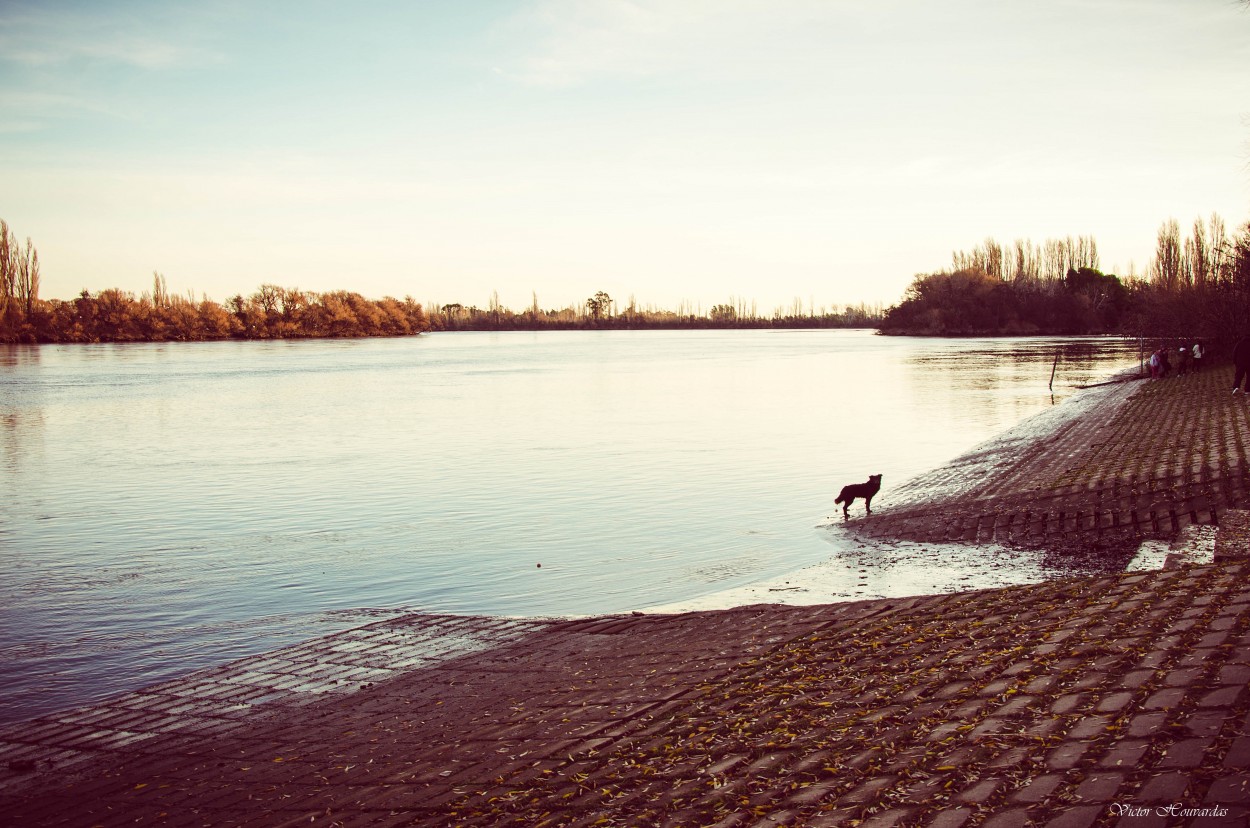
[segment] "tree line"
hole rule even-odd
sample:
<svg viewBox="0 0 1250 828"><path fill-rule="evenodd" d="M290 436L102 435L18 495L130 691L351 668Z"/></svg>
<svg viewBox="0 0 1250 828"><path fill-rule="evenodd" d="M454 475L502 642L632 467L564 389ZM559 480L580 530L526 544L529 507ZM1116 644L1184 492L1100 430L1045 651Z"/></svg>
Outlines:
<svg viewBox="0 0 1250 828"><path fill-rule="evenodd" d="M417 334L431 329L423 307L410 298L370 300L350 291L319 293L265 284L248 298L238 294L222 305L208 299L168 293L163 275L155 274L153 291L139 296L115 288L93 294L85 290L74 300L40 300L35 295L23 302L6 292L4 310L0 320L0 343L188 341L330 337L401 336Z"/></svg>
<svg viewBox="0 0 1250 828"><path fill-rule="evenodd" d="M1250 331L1250 223L1230 236L1222 219L1214 214L1209 220L1196 219L1189 234L1183 236L1177 220L1166 221L1158 231L1156 248L1145 275L1121 277L1101 271L1096 241L1091 236L1048 240L1039 245L1023 239L1006 246L990 238L971 250L954 252L950 268L916 276L900 303L887 309L881 324L882 333L916 335L1125 334L1146 337L1204 339L1217 348Z"/></svg>
<svg viewBox="0 0 1250 828"><path fill-rule="evenodd" d="M632 297L623 308L603 290L582 303L555 309L540 309L536 295L530 308L517 313L501 305L496 292L485 309L454 303L426 307L412 298L371 300L351 291L315 292L266 284L249 296L235 295L222 304L207 298L170 293L164 275L154 272L152 291L140 295L114 288L92 293L86 290L72 300L39 299L39 255L29 238L23 246L4 221L0 221L0 343L185 341L330 337L405 336L429 331L486 330L542 330L658 328L875 327L882 318L882 307L862 305L829 309L796 299L790 308L778 308L770 315L760 314L755 304L736 298L705 311L684 301L674 310L640 306Z"/></svg>
<svg viewBox="0 0 1250 828"><path fill-rule="evenodd" d="M117 289L83 293L71 300L39 299L40 271L38 252L29 238L22 244L5 222L0 219L0 342L80 342L402 336L430 331L507 330L879 327L882 333L912 335L995 335L1116 333L1157 338L1201 338L1217 349L1250 332L1250 223L1232 235L1215 215L1195 221L1186 235L1174 219L1159 227L1155 252L1144 277L1103 273L1094 237L1082 236L1002 244L990 238L970 250L953 252L950 267L916 277L899 303L887 309L863 304L829 308L795 299L792 305L762 314L754 302L735 297L706 309L683 301L675 310L640 305L632 296L623 304L601 290L579 304L543 310L535 295L530 307L518 313L501 305L495 292L486 308L456 303L425 306L409 297L372 300L350 291L314 292L265 284L250 296L236 295L221 304L202 296L170 294L163 275L155 273L152 292L139 295Z"/></svg>
<svg viewBox="0 0 1250 828"><path fill-rule="evenodd" d="M736 297L705 310L684 301L674 309L641 306L632 296L623 307L606 292L599 291L579 305L571 304L562 308L541 309L535 294L530 308L517 312L502 306L494 293L486 309L454 303L430 306L431 329L442 331L636 329L785 328L875 328L884 314L880 305L845 305L839 308L817 307L809 300L806 306L797 298L789 308L775 308L771 314L762 314L755 303Z"/></svg>
<svg viewBox="0 0 1250 828"><path fill-rule="evenodd" d="M1122 328L1125 333L1164 338L1203 338L1220 350L1231 345L1239 338L1250 334L1250 222L1233 235L1225 234L1223 222L1213 215L1207 223L1196 220L1188 236L1182 236L1177 221L1164 222L1158 231L1156 249L1147 281L1134 292L1134 302Z"/></svg>

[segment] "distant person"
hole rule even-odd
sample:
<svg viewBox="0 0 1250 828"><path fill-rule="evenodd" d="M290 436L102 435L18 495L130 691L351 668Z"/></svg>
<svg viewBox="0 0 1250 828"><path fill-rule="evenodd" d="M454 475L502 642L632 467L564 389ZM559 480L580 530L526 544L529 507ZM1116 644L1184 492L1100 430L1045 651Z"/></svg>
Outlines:
<svg viewBox="0 0 1250 828"><path fill-rule="evenodd" d="M1233 362L1236 370L1232 393L1236 394L1242 392L1243 381L1250 372L1250 336L1245 336L1238 341L1233 350ZM1245 390L1250 390L1249 384Z"/></svg>
<svg viewBox="0 0 1250 828"><path fill-rule="evenodd" d="M1160 378L1166 378L1171 368L1167 347L1161 347L1159 350L1160 366Z"/></svg>
<svg viewBox="0 0 1250 828"><path fill-rule="evenodd" d="M1158 349L1152 353L1148 362L1150 370L1150 375L1152 380L1158 379L1160 375L1160 353Z"/></svg>
<svg viewBox="0 0 1250 828"><path fill-rule="evenodd" d="M1190 366L1190 354L1189 349L1182 345L1177 348L1177 356L1178 376L1183 376L1188 373Z"/></svg>
<svg viewBox="0 0 1250 828"><path fill-rule="evenodd" d="M1191 369L1194 374L1198 373L1200 369L1205 351L1200 341L1195 341L1192 347L1192 358Z"/></svg>

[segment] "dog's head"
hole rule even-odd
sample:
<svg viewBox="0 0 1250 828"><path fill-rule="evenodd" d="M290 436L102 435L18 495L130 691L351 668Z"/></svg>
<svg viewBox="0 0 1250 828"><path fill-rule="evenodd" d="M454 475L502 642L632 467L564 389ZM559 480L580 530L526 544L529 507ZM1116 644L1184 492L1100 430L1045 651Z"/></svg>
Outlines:
<svg viewBox="0 0 1250 828"><path fill-rule="evenodd" d="M880 485L882 478L882 474L878 474L874 475L870 475L869 479L869 483L873 484Z"/></svg>

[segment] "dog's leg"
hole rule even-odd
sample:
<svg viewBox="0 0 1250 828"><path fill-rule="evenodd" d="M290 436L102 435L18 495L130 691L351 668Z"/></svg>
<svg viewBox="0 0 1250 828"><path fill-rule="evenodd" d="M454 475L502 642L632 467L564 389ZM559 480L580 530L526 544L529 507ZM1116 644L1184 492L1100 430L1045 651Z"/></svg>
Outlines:
<svg viewBox="0 0 1250 828"><path fill-rule="evenodd" d="M867 514L871 514L871 508L870 508L872 496L865 497L865 506Z"/></svg>

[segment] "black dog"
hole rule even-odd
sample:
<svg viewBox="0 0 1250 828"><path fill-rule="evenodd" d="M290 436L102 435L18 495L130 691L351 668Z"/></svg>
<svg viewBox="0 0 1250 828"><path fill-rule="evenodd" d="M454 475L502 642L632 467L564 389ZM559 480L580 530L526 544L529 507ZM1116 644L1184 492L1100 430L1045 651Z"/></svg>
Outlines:
<svg viewBox="0 0 1250 828"><path fill-rule="evenodd" d="M865 501L866 512L871 515L871 499L879 492L881 485L882 475L878 474L869 476L868 481L862 484L855 484L844 486L834 503L843 504L844 516L849 517L849 507L856 498L862 497Z"/></svg>

